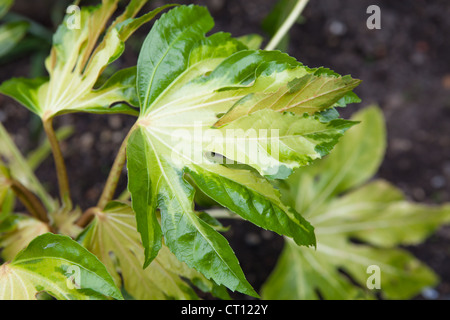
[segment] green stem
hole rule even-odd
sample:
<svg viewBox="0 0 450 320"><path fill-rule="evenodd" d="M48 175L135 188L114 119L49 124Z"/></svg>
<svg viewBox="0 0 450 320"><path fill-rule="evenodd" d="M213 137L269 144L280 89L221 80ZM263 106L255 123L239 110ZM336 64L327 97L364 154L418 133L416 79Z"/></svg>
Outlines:
<svg viewBox="0 0 450 320"><path fill-rule="evenodd" d="M267 45L265 49L266 50L274 50L278 44L279 44L282 39L290 29L295 22L303 11L305 7L309 0L298 0L297 4L295 6L287 18Z"/></svg>
<svg viewBox="0 0 450 320"><path fill-rule="evenodd" d="M97 204L97 208L104 209L107 203L113 199L117 186L119 180L124 166L126 161L126 148L128 140L135 128L134 125L130 130L125 138L122 143L109 174L104 188L100 198Z"/></svg>
<svg viewBox="0 0 450 320"><path fill-rule="evenodd" d="M67 172L64 160L59 144L57 137L53 128L53 118L43 120L43 126L50 144L52 151L55 164L58 181L61 200L66 206L71 206L71 200L69 184L68 179Z"/></svg>

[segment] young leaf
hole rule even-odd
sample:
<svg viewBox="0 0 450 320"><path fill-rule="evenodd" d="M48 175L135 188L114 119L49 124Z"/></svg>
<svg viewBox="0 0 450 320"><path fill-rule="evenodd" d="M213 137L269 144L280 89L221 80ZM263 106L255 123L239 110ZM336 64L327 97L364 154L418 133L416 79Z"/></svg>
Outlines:
<svg viewBox="0 0 450 320"><path fill-rule="evenodd" d="M106 67L117 59L124 52L124 41L140 26L151 19L167 6L155 10L140 18L132 19L145 1L132 1L122 16L118 17L116 23L104 33L107 23L116 9L118 0L103 0L102 5L95 7L85 7L81 9L79 18L80 26L72 26L71 16L67 16L64 22L59 27L53 38L53 45L50 55L46 60L46 67L49 74L49 79L12 79L5 82L0 86L0 92L15 99L43 119L48 119L60 114L72 112L115 113L137 114L135 110L128 105L137 105L135 87L136 68L131 68L118 71L100 88L96 88L96 83ZM103 38L98 44L98 40L104 32Z"/></svg>
<svg viewBox="0 0 450 320"><path fill-rule="evenodd" d="M144 252L136 226L135 216L130 206L117 202L110 202L103 212L98 212L89 227L80 237L79 241L103 262L119 287L123 287L133 298L140 299L197 299L198 297L190 286L179 277L182 277L211 291L215 288L214 284L206 279L199 273L177 260L166 246L162 246L157 256L145 271L142 267L144 260Z"/></svg>
<svg viewBox="0 0 450 320"><path fill-rule="evenodd" d="M315 113L338 105L360 81L347 77L341 77L321 69L309 69L287 55L277 51L247 50L243 44L223 33L204 36L213 26L213 20L205 8L192 5L176 7L165 14L157 21L144 42L138 61L137 86L141 113L127 146L127 161L130 192L139 230L146 252L146 266L157 255L163 234L166 244L177 258L228 288L254 295L254 291L246 281L238 262L226 240L197 215L193 207L194 189L195 185L215 201L231 207L245 218L263 227L293 237L298 244L315 245L314 229L305 220L277 200L275 190L266 182L257 190L251 189L255 176L246 175L239 179L236 174L228 174L222 165L210 161L205 155L212 152L220 153L232 162L240 160L272 178L287 176L292 168L303 165L328 153L346 129L354 123L338 120L325 123ZM257 138L244 138L238 133L229 140L225 138L228 129L235 132L255 129ZM281 139L263 136L268 127L280 133ZM234 199L243 203L253 200L248 212L233 203ZM234 195L228 197L220 187L220 182L226 182ZM262 108L255 107L272 96L284 103L261 104ZM245 145L258 150L259 158L248 152ZM280 143L279 152L269 144L272 139ZM156 218L157 208L161 213L161 225ZM250 103L244 112L240 111L245 102ZM217 122L221 116L226 117L224 122ZM230 109L240 112L227 114ZM307 75L308 81L301 81Z"/></svg>
<svg viewBox="0 0 450 320"><path fill-rule="evenodd" d="M341 299L374 298L373 293L364 289L369 276L368 267L379 266L381 273L381 293L384 298L407 299L415 296L423 287L436 285L437 277L430 269L407 252L396 247L400 245L408 245L420 243L442 224L450 222L450 206L434 207L407 202L401 191L386 182L379 180L360 186L373 176L382 160L385 148L385 129L381 111L373 106L355 114L354 119L362 123L348 131L331 155L309 167L298 169L284 184L280 184L285 200L306 216L314 226L317 239L317 248L316 253L297 246L287 238L284 249L277 266L263 288L262 297L268 299ZM352 280L361 286L357 288L340 270L346 273ZM359 244L351 240L357 240Z"/></svg>
<svg viewBox="0 0 450 320"><path fill-rule="evenodd" d="M18 254L15 259L0 266L0 299L4 300L19 299L34 300L39 292L44 291L58 299L70 300L75 299L105 299L109 297L116 299L122 299L122 295L104 266L96 257L69 237L47 233L36 238L29 244L27 248Z"/></svg>

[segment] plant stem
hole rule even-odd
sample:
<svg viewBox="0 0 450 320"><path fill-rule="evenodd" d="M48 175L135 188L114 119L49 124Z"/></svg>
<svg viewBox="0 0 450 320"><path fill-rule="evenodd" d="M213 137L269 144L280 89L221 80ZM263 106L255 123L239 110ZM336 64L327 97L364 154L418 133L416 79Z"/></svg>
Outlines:
<svg viewBox="0 0 450 320"><path fill-rule="evenodd" d="M49 223L49 221L46 210L42 204L36 196L23 185L18 181L14 180L10 180L11 188L16 195L32 216L46 223Z"/></svg>
<svg viewBox="0 0 450 320"><path fill-rule="evenodd" d="M86 227L91 221L95 216L96 213L101 212L101 209L97 207L92 207L84 211L84 212L80 218L76 221L76 225L77 225L82 228Z"/></svg>
<svg viewBox="0 0 450 320"><path fill-rule="evenodd" d="M114 196L117 186L119 180L124 166L126 161L126 148L129 138L133 132L136 127L136 125L129 130L127 135L123 141L120 147L109 174L101 195L96 207L88 208L76 222L76 225L83 228L89 224L96 214L100 212L104 209L108 202L112 200Z"/></svg>
<svg viewBox="0 0 450 320"><path fill-rule="evenodd" d="M43 120L43 126L50 144L52 151L55 164L61 200L65 205L71 206L71 201L70 190L68 180L67 172L64 160L59 144L57 137L53 128L53 118Z"/></svg>
<svg viewBox="0 0 450 320"><path fill-rule="evenodd" d="M295 6L287 18L282 25L277 31L276 33L269 42L266 47L265 50L274 50L279 43L295 22L298 18L298 17L303 11L305 7L309 0L298 0L297 4Z"/></svg>
<svg viewBox="0 0 450 320"><path fill-rule="evenodd" d="M119 180L124 166L126 161L126 147L128 140L135 128L135 126L133 126L128 133L121 145L112 167L111 169L101 196L97 204L97 208L104 209L107 203L113 199L116 189Z"/></svg>

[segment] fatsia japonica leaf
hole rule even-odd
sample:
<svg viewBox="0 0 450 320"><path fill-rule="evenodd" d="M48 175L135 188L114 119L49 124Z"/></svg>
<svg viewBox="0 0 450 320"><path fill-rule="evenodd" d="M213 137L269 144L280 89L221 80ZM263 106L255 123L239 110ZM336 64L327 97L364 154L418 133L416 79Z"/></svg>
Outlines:
<svg viewBox="0 0 450 320"><path fill-rule="evenodd" d="M135 110L128 105L137 106L135 82L136 78L136 68L132 67L118 71L102 86L98 87L97 83L105 68L117 59L124 51L124 41L138 28L168 6L164 6L138 18L133 18L146 1L131 1L123 14L118 17L107 30L107 24L117 7L118 0L103 0L101 5L94 7L83 7L78 18L71 14L67 15L64 21L59 27L53 38L53 46L45 64L50 78L31 79L15 78L3 83L0 87L0 92L13 98L44 119L48 119L60 114L72 112L115 113L137 114Z"/></svg>
<svg viewBox="0 0 450 320"><path fill-rule="evenodd" d="M68 300L81 299L105 299L109 298L122 299L122 295L104 266L95 256L69 237L47 233L34 239L25 250L21 251L13 260L0 266L0 300L29 300L36 299L36 295L43 291L58 299Z"/></svg>
<svg viewBox="0 0 450 320"><path fill-rule="evenodd" d="M262 296L267 299L340 299L375 298L375 292L367 289L367 281L372 271L368 272L370 266L377 266L380 271L381 296L385 298L400 299L409 299L418 294L423 288L437 284L437 277L434 272L408 252L397 246L418 244L423 241L439 227L450 221L450 205L437 206L423 205L407 201L401 191L383 180L368 181L377 170L385 152L385 128L381 111L374 106L357 113L352 119L362 122L348 132L333 152L326 159L320 160L310 167L301 168L288 178L280 187L287 203L291 203L314 225L317 238L317 250L313 251L297 246L291 240L286 239L284 250L273 273L263 287Z"/></svg>
<svg viewBox="0 0 450 320"><path fill-rule="evenodd" d="M313 227L293 210L281 203L278 195L266 178L286 178L295 167L306 165L330 152L341 136L354 122L339 119L327 120L318 113L357 100L351 91L360 82L347 76L343 77L325 69L309 69L293 58L278 51L251 50L228 34L220 33L205 36L213 27L213 20L206 8L192 5L176 7L157 20L145 41L138 59L137 74L137 92L140 104L140 114L127 145L128 187L145 251L145 267L158 255L164 237L165 243L178 259L218 283L250 295L257 295L246 279L232 250L226 240L195 211L194 201L195 188L259 226L292 237L298 245L315 246L315 239ZM209 154L221 154L227 161L243 163L258 172L235 171L210 158ZM159 222L157 217L158 209L161 217Z"/></svg>
<svg viewBox="0 0 450 320"><path fill-rule="evenodd" d="M10 213L0 221L0 240L1 258L5 261L10 261L22 250L27 247L32 240L38 236L50 232L49 226L45 223L39 220L29 216L16 213Z"/></svg>
<svg viewBox="0 0 450 320"><path fill-rule="evenodd" d="M79 242L98 257L105 265L119 287L123 287L125 291L135 299L198 299L197 295L187 282L183 278L198 286L203 290L220 292L219 288L212 282L205 279L203 275L194 270L189 268L183 263L177 260L164 244L158 255L148 268L144 269L142 267L144 260L144 251L139 234L136 228L136 222L134 213L130 206L124 203L116 202L110 202L103 211L99 211L90 225L79 238Z"/></svg>

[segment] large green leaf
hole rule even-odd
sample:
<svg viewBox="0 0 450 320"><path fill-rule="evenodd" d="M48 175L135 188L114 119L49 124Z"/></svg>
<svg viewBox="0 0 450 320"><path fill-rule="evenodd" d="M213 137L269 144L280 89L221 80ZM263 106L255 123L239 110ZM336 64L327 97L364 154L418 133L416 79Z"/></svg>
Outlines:
<svg viewBox="0 0 450 320"><path fill-rule="evenodd" d="M166 246L162 246L157 257L153 261L148 268L143 269L144 257L144 249L141 243L140 236L136 228L135 216L130 206L120 202L111 202L103 212L97 212L95 218L89 227L81 236L79 241L103 262L119 287L122 286L128 294L137 299L197 299L197 295L187 282L180 278L188 279L192 283L198 285L203 289L210 291L216 290L216 285L206 279L199 273L177 260Z"/></svg>
<svg viewBox="0 0 450 320"><path fill-rule="evenodd" d="M227 162L240 162L253 168L269 178L284 178L296 167L305 165L329 152L353 122L339 119L328 121L316 113L357 100L349 98L351 91L360 82L347 76L343 77L325 69L309 69L291 57L278 51L249 50L238 41L223 33L204 36L213 26L213 21L206 8L192 5L177 7L164 14L155 24L144 42L138 61L137 74L137 87L141 113L127 146L128 187L145 251L147 265L158 255L163 235L166 244L178 259L201 272L208 278L231 289L254 295L254 291L245 279L236 257L225 239L194 210L194 186L217 202L228 207L248 220L260 226L291 237L300 245L315 246L315 238L312 226L291 209L281 204L276 191L262 176L248 172L232 171L208 156L212 153L223 155ZM162 222L155 217L159 208ZM258 178L261 185L255 188ZM230 188L223 188L222 182Z"/></svg>
<svg viewBox="0 0 450 320"><path fill-rule="evenodd" d="M49 74L49 79L12 79L5 82L0 86L0 92L17 100L30 110L44 119L52 118L56 115L72 112L113 113L137 114L135 110L128 105L134 106L138 105L135 86L136 78L136 69L132 68L118 71L100 89L96 85L105 68L117 59L124 52L124 41L140 26L151 19L167 6L162 7L139 18L133 18L146 1L132 1L123 14L116 19L109 29L104 33L108 22L116 9L118 0L103 0L101 5L94 7L83 7L80 12L79 23L79 28L71 26L73 18L71 14L67 16L53 37L53 46L50 54L46 61L46 67Z"/></svg>
<svg viewBox="0 0 450 320"><path fill-rule="evenodd" d="M17 255L15 259L0 266L0 300L7 300L15 299L20 300L36 299L38 293L44 291L58 299L102 299L109 298L122 299L121 293L115 285L113 280L102 263L92 254L69 237L47 233L38 237L31 242L28 247Z"/></svg>
<svg viewBox="0 0 450 320"><path fill-rule="evenodd" d="M381 111L373 106L356 114L352 119L361 121L361 124L349 130L334 152L324 159L307 168L302 168L293 174L281 188L286 200L304 214L314 226L317 239L317 248L315 252L295 245L291 240L286 239L285 247L275 269L263 287L262 296L267 299L341 299L374 298L377 291L367 289L366 282L371 274L369 267L376 266L380 268L381 296L385 298L406 299L416 296L424 287L435 285L438 280L434 272L405 250L398 248L399 245L410 245L420 243L442 224L450 222L450 206L436 206L422 205L406 201L402 192L385 181L377 180L360 186L373 176L382 160L385 148L385 129Z"/></svg>

